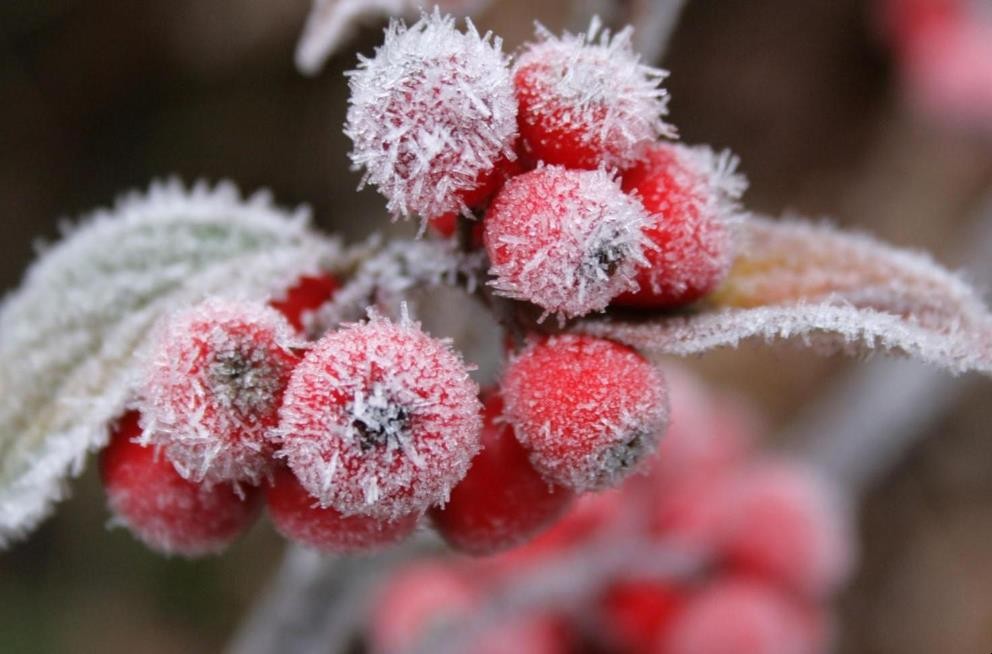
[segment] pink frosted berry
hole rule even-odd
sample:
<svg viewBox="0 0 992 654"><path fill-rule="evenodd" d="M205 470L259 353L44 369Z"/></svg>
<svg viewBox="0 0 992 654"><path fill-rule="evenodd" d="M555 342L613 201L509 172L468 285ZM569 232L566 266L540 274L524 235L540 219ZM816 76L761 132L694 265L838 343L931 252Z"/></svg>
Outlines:
<svg viewBox="0 0 992 654"><path fill-rule="evenodd" d="M659 654L815 654L821 650L810 642L806 621L800 606L794 603L788 596L772 586L744 579L730 578L716 580L693 596L674 621L667 636L661 640L654 651Z"/></svg>
<svg viewBox="0 0 992 654"><path fill-rule="evenodd" d="M404 218L415 212L426 219L466 208L478 202L479 189L492 183L492 177L500 175L499 161L514 157L513 145L517 135L516 106L507 61L501 50L501 40L488 34L481 37L469 20L466 34L456 30L453 18L435 11L408 28L395 20L386 31L384 43L372 58L361 57L358 69L348 74L351 96L345 132L355 144L350 157L356 168L365 168L363 183L373 183L387 199L389 212Z"/></svg>
<svg viewBox="0 0 992 654"><path fill-rule="evenodd" d="M838 587L850 573L854 558L852 529L844 506L836 491L813 470L797 462L782 460L761 462L742 471L726 485L722 509L722 538L719 546L723 556L737 571L759 575L785 585L791 589L815 597L825 596Z"/></svg>
<svg viewBox="0 0 992 654"><path fill-rule="evenodd" d="M569 318L604 309L617 294L637 288L634 277L638 267L646 263L644 229L651 220L638 200L623 193L617 181L604 171L576 171L557 166L544 166L509 180L492 201L483 224L486 248L492 265L493 285L500 294L519 300L529 301L552 313Z"/></svg>
<svg viewBox="0 0 992 654"><path fill-rule="evenodd" d="M269 431L277 425L279 404L292 370L300 358L291 350L297 343L293 330L284 317L273 308L254 303L212 299L170 316L156 333L140 393L144 444L159 445L182 476L196 482L244 481L257 485L268 470L272 449L267 440Z"/></svg>
<svg viewBox="0 0 992 654"><path fill-rule="evenodd" d="M444 506L430 510L433 524L449 544L463 551L474 553L490 553L516 545L538 532L563 513L574 497L567 489L548 484L534 469L528 458L528 453L515 438L512 427L504 421L502 415L503 403L498 394L493 393L484 399L484 425L482 431L482 451L475 457L465 478L454 487L449 500Z"/></svg>
<svg viewBox="0 0 992 654"><path fill-rule="evenodd" d="M132 410L118 420L108 444L100 456L100 471L109 506L116 522L125 525L132 534L152 549L162 553L194 557L221 552L253 523L258 513L260 495L255 488L242 488L239 496L229 484L206 486L182 479L168 460L158 455L156 448L134 442L141 433L138 413Z"/></svg>
<svg viewBox="0 0 992 654"><path fill-rule="evenodd" d="M689 147L677 144L657 143L648 150L644 161L625 173L623 179L623 190L639 196L645 208L652 216L645 233L652 246L644 249L647 263L639 268L636 277L639 289L622 295L614 302L619 305L644 308L664 308L678 306L696 300L715 289L725 276L732 260L732 242L728 221L736 211L735 201L745 189L744 179L733 173L738 161L727 152L715 153L706 147Z"/></svg>
<svg viewBox="0 0 992 654"><path fill-rule="evenodd" d="M668 411L666 385L660 372L634 350L612 341L582 335L561 335L534 343L512 361L505 373L502 388L506 415L518 438L532 452L531 461L547 480L578 491L594 490L613 486L637 468L647 454L651 453L667 425Z"/></svg>
<svg viewBox="0 0 992 654"><path fill-rule="evenodd" d="M661 136L674 134L674 130L661 119L667 112L667 93L659 87L667 72L641 64L631 45L632 28L628 28L612 36L594 19L587 33L578 35L565 33L560 39L539 26L537 43L528 45L517 60L514 69L514 83L519 104L518 122L526 154L542 161L574 168L624 168L637 161L643 148Z"/></svg>
<svg viewBox="0 0 992 654"><path fill-rule="evenodd" d="M331 508L321 508L318 501L304 489L291 471L281 466L275 473L271 485L267 488L266 497L269 516L278 531L285 537L317 550L329 553L346 553L363 552L401 542L414 531L419 517L417 512L389 521L382 521L366 516L359 515L345 516Z"/></svg>
<svg viewBox="0 0 992 654"><path fill-rule="evenodd" d="M445 501L450 490L465 474L479 447L481 423L477 385L470 379L465 363L445 342L432 338L407 318L396 324L379 316L365 323L350 325L323 337L310 349L292 375L280 413L278 436L281 452L305 489L323 505L347 515L361 514L383 519L395 519Z"/></svg>

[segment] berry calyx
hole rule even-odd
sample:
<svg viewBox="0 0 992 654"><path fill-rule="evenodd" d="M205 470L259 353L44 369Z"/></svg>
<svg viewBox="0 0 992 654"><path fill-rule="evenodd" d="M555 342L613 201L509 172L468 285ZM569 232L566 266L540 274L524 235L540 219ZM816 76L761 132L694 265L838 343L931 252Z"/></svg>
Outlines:
<svg viewBox="0 0 992 654"><path fill-rule="evenodd" d="M387 209L396 216L408 217L412 212L428 218L454 211L467 211L492 182L501 158L514 159L513 145L517 136L516 105L507 62L501 51L502 41L488 33L481 37L470 20L465 34L455 29L454 19L435 10L410 27L394 20L386 30L384 41L372 58L360 57L358 68L348 74L351 95L345 132L355 144L350 156L355 168L365 168L363 183L373 183L388 200Z"/></svg>
<svg viewBox="0 0 992 654"><path fill-rule="evenodd" d="M260 304L219 299L211 299L168 317L155 334L139 397L143 424L142 443L160 446L181 476L192 481L210 483L233 481L257 485L267 473L273 449L268 440L269 431L276 426L283 393L299 357L293 352L298 340L287 321L276 309Z"/></svg>
<svg viewBox="0 0 992 654"><path fill-rule="evenodd" d="M376 315L366 323L349 325L325 336L310 349L291 377L280 413L278 440L284 457L304 488L324 506L348 515L366 515L382 519L395 519L445 501L450 490L464 475L479 447L481 420L477 385L470 379L466 365L447 343L431 337L407 318L397 324Z"/></svg>
<svg viewBox="0 0 992 654"><path fill-rule="evenodd" d="M636 469L647 454L651 453L667 425L668 411L667 388L661 373L634 350L612 341L581 335L560 335L534 343L512 361L505 373L502 388L506 415L521 443L531 451L531 461L545 479L580 492L614 486Z"/></svg>
<svg viewBox="0 0 992 654"><path fill-rule="evenodd" d="M661 136L673 136L675 131L661 119L667 112L667 93L659 87L667 72L641 64L631 45L632 28L628 28L612 36L594 19L587 33L576 35L565 33L560 39L543 28L538 29L538 42L527 46L515 63L513 80L519 105L518 122L524 148L528 155L545 162L575 168L594 169L601 166L624 169L640 158L641 150Z"/></svg>
<svg viewBox="0 0 992 654"><path fill-rule="evenodd" d="M473 460L466 477L453 488L448 502L442 507L431 509L432 522L447 543L460 550L476 554L492 553L521 543L549 524L567 508L574 496L570 491L547 482L534 469L528 458L528 453L515 438L512 427L502 419L503 402L497 393L491 393L484 400L484 422L482 430L482 450Z"/></svg>
<svg viewBox="0 0 992 654"><path fill-rule="evenodd" d="M292 287L288 288L282 297L272 299L269 304L285 316L291 325L299 332L304 332L307 314L317 309L326 302L330 300L339 287L338 281L332 276L326 273L315 275L309 275L301 276Z"/></svg>
<svg viewBox="0 0 992 654"><path fill-rule="evenodd" d="M333 508L321 508L317 499L301 486L294 474L285 467L280 467L275 473L271 484L266 491L266 502L269 516L277 530L285 537L317 550L329 553L349 553L362 552L399 543L412 533L421 514L413 513L393 520L383 521L360 515L344 516Z"/></svg>
<svg viewBox="0 0 992 654"><path fill-rule="evenodd" d="M193 557L219 553L240 536L255 520L260 504L257 488L242 486L240 495L228 484L204 485L191 482L181 477L170 462L152 447L143 446L135 441L141 434L138 411L130 411L119 419L113 429L109 443L100 456L101 478L115 522L122 524L137 538L150 548L161 553Z"/></svg>
<svg viewBox="0 0 992 654"><path fill-rule="evenodd" d="M615 296L637 288L634 279L638 267L646 263L644 228L651 222L648 214L637 200L623 193L618 182L603 170L587 171L569 170L559 166L546 166L510 179L492 201L483 224L485 243L491 264L492 284L498 293L514 299L528 301L562 317L573 317L604 309Z"/></svg>
<svg viewBox="0 0 992 654"><path fill-rule="evenodd" d="M679 306L696 300L713 291L726 275L732 260L732 241L728 221L736 211L735 201L747 186L742 178L733 173L738 161L727 152L715 153L705 147L693 148L675 144L657 143L649 148L643 161L623 175L623 189L638 196L651 217L645 233L653 247L645 248L646 263L636 272L637 290L620 295L613 304L641 308L666 308Z"/></svg>

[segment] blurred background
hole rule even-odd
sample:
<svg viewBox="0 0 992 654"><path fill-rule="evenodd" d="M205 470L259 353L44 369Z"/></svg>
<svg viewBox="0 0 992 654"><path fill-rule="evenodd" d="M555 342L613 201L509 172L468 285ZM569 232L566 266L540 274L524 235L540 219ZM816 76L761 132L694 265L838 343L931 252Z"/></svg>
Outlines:
<svg viewBox="0 0 992 654"><path fill-rule="evenodd" d="M355 65L355 51L369 53L380 40L382 21L367 19L315 78L302 77L293 66L294 47L310 7L308 0L174 0L167 2L92 0L4 0L0 13L0 289L14 289L33 255L36 240L56 238L59 222L111 203L118 194L173 174L186 181L232 179L246 192L268 187L281 205L311 204L318 224L353 241L387 225L382 200L372 191L356 192L359 176L348 169L348 142L341 132L348 94L343 72ZM899 58L878 30L877 5L865 0L690 0L661 65L670 70L671 119L688 143L704 142L736 151L752 184L745 201L752 210L828 217L846 227L862 228L898 245L929 249L952 268L960 263L956 248L992 186L992 122L982 129L948 120L909 101ZM34 536L0 556L0 649L4 652L217 652L277 565L283 543L264 522L223 557L195 563L160 559L119 530L107 530L102 493L92 468L74 485L74 495ZM859 518L864 558L859 574L840 600L840 651L854 653L988 652L992 647L992 486L992 408L987 381L960 385L953 407L868 495ZM776 432L811 405L832 382L860 363L788 350L749 349L692 362L707 378L754 400ZM493 0L476 21L503 36L510 50L528 38L537 19L554 30L587 22L590 2Z"/></svg>

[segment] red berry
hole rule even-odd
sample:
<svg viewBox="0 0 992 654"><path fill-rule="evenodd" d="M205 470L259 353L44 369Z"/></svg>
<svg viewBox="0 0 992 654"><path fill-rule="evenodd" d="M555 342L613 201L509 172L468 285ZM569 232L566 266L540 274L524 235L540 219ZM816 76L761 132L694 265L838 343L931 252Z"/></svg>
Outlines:
<svg viewBox="0 0 992 654"><path fill-rule="evenodd" d="M852 529L844 506L836 491L813 470L792 461L775 461L751 466L726 485L723 508L721 548L724 556L736 570L759 575L783 584L796 591L815 597L825 596L839 586L850 572L854 559Z"/></svg>
<svg viewBox="0 0 992 654"><path fill-rule="evenodd" d="M161 446L180 474L189 480L206 482L245 481L257 485L268 470L272 449L266 438L278 422L278 408L291 373L299 358L292 352L297 343L292 329L283 316L272 308L258 304L212 299L170 316L156 332L140 395L144 443Z"/></svg>
<svg viewBox="0 0 992 654"><path fill-rule="evenodd" d="M577 491L593 490L613 486L637 468L646 455L652 452L667 423L668 411L666 385L660 372L634 350L612 341L579 335L561 335L533 344L511 362L505 374L502 390L507 417L521 443L532 451L531 460L546 479Z"/></svg>
<svg viewBox="0 0 992 654"><path fill-rule="evenodd" d="M345 516L331 508L321 508L318 501L303 488L293 473L281 466L275 473L273 482L267 490L266 497L269 516L278 531L287 538L323 552L342 553L361 552L398 543L410 535L415 528L419 517L418 512L389 521L382 521L359 515Z"/></svg>
<svg viewBox="0 0 992 654"><path fill-rule="evenodd" d="M416 212L427 218L454 211L463 211L477 202L496 173L501 158L514 158L513 146L517 136L516 107L507 61L501 51L501 39L480 35L469 21L467 34L456 31L453 18L434 13L425 15L410 28L394 21L386 31L385 39L372 58L361 57L358 69L348 74L351 96L345 131L355 145L350 157L356 168L366 168L363 183L373 183L387 199L389 212L404 217Z"/></svg>
<svg viewBox="0 0 992 654"><path fill-rule="evenodd" d="M647 211L653 215L645 232L653 247L645 248L646 264L639 269L636 278L640 289L617 297L615 304L643 308L662 308L678 306L691 302L714 290L726 275L732 259L731 235L727 222L737 210L734 202L744 190L745 182L733 173L738 161L726 152L717 154L705 147L692 148L680 145L657 143L648 150L645 160L626 173L623 179L624 190L638 195Z"/></svg>
<svg viewBox="0 0 992 654"><path fill-rule="evenodd" d="M286 291L284 296L270 301L270 305L282 313L293 327L300 332L305 331L305 320L307 313L314 311L330 299L339 287L337 280L329 274L324 273L317 275L309 275L300 277L294 285Z"/></svg>
<svg viewBox="0 0 992 654"><path fill-rule="evenodd" d="M603 309L621 292L637 288L633 278L639 265L644 263L645 236L643 229L651 221L639 202L623 193L617 181L603 171L575 171L556 166L545 166L511 179L494 198L484 221L485 243L492 266L493 284L499 293L513 299L529 301L551 313L570 318Z"/></svg>
<svg viewBox="0 0 992 654"><path fill-rule="evenodd" d="M568 654L575 651L567 626L559 619L552 615L538 615L517 616L479 634L463 654Z"/></svg>
<svg viewBox="0 0 992 654"><path fill-rule="evenodd" d="M528 45L518 58L514 70L514 84L519 105L518 122L525 149L530 155L546 162L574 168L624 168L637 161L643 148L663 135L673 136L674 130L660 118L667 113L667 94L659 85L668 73L642 64L631 46L632 29L628 28L611 37L608 31L600 32L600 24L595 20L586 34L574 35L566 33L559 39L540 27L538 43Z"/></svg>
<svg viewBox="0 0 992 654"><path fill-rule="evenodd" d="M229 484L201 485L183 479L168 460L157 454L156 448L139 445L135 440L141 434L138 412L130 411L120 418L112 433L109 444L101 453L100 468L108 503L116 521L125 525L134 536L158 552L192 557L221 552L253 523L259 508L259 495L255 487L241 487L243 497L238 495Z"/></svg>
<svg viewBox="0 0 992 654"><path fill-rule="evenodd" d="M741 579L716 580L692 598L674 621L667 636L660 641L655 651L659 654L810 654L820 651L810 643L802 612L788 597L772 587Z"/></svg>
<svg viewBox="0 0 992 654"><path fill-rule="evenodd" d="M481 423L478 389L461 358L443 341L435 340L407 319L397 324L376 316L367 323L351 325L323 337L310 349L294 372L280 412L279 435L282 455L302 484L325 507L331 507L345 515L361 514L381 519L395 519L445 501L451 488L463 477L479 447Z"/></svg>
<svg viewBox="0 0 992 654"><path fill-rule="evenodd" d="M655 581L645 580L633 580L614 583L606 592L599 605L601 618L605 631L604 640L613 650L632 653L649 652L653 644L664 636L684 602L684 592L676 587Z"/></svg>
<svg viewBox="0 0 992 654"><path fill-rule="evenodd" d="M463 551L479 554L495 552L518 544L545 527L563 512L574 496L566 489L549 484L534 469L528 459L528 453L517 441L510 426L502 418L503 401L495 392L484 400L484 423L482 431L482 451L474 458L465 478L455 486L446 506L430 510L434 525L449 544Z"/></svg>

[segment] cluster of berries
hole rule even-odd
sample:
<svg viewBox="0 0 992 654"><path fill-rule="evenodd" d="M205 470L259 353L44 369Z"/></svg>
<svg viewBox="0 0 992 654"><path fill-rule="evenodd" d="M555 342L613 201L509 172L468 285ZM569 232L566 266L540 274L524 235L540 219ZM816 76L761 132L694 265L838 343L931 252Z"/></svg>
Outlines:
<svg viewBox="0 0 992 654"><path fill-rule="evenodd" d="M420 215L444 235L453 235L461 219L473 235L470 246L486 248L495 290L509 298L530 302L563 320L616 306L657 309L684 305L712 291L726 273L732 258L730 223L745 182L735 173L736 159L728 153L658 140L675 134L662 118L667 112L667 94L659 85L667 73L643 64L632 50L630 28L612 36L594 21L587 34L555 36L540 28L537 42L525 46L512 64L501 52L501 41L490 34L481 37L469 21L466 34L455 29L454 20L435 11L408 28L396 21L387 30L384 44L350 74L351 100L345 132L353 141L352 161L387 199L394 216Z"/></svg>
<svg viewBox="0 0 992 654"><path fill-rule="evenodd" d="M641 564L621 565L595 584L576 584L566 600L556 599L504 613L505 619L475 632L466 651L494 653L561 654L589 651L671 654L815 654L829 650L831 623L827 601L851 571L853 556L849 517L833 488L799 462L754 454L754 420L741 407L707 391L694 379L677 370L671 374L673 424L645 476L632 477L618 489L582 498L555 526L523 546L492 557L420 561L401 569L385 582L372 606L366 634L373 652L421 651L411 644L431 642L482 611L492 593L522 584L542 584L542 572L560 561L571 561L569 572L579 578L587 573L581 560L638 543L649 561L670 552L690 553L701 562L685 574L649 573ZM595 570L595 557L584 563Z"/></svg>
<svg viewBox="0 0 992 654"><path fill-rule="evenodd" d="M488 552L522 542L561 514L576 493L612 486L636 469L666 427L667 391L660 373L633 350L607 340L571 335L536 339L508 364L501 389L481 396L467 366L446 342L430 337L405 316L398 324L376 315L364 323L347 325L310 342L302 337L303 314L328 299L337 285L331 278L305 278L282 299L270 304L211 299L167 317L157 328L132 411L120 419L101 461L104 483L115 519L155 550L192 556L220 551L252 524L264 493L271 521L282 534L322 552L360 551L396 543L410 534L427 511L444 538L465 551Z"/></svg>

